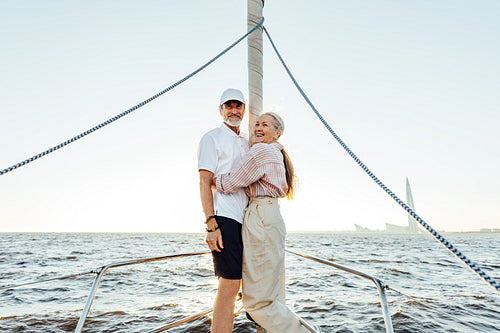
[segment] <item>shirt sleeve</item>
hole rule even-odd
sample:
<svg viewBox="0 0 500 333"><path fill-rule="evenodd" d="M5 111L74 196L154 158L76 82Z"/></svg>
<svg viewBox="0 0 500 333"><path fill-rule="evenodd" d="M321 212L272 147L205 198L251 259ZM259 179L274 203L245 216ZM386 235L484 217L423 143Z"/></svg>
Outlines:
<svg viewBox="0 0 500 333"><path fill-rule="evenodd" d="M252 147L240 166L235 170L234 170L229 173L220 175L216 179L216 187L218 192L225 193L231 193L235 192L242 187L246 187L255 182L264 176L264 168L260 167L259 159L260 149L255 149Z"/></svg>
<svg viewBox="0 0 500 333"><path fill-rule="evenodd" d="M199 145L198 154L198 170L206 170L211 172L215 174L217 167L218 156L215 141L213 137L209 135L205 134L202 138Z"/></svg>

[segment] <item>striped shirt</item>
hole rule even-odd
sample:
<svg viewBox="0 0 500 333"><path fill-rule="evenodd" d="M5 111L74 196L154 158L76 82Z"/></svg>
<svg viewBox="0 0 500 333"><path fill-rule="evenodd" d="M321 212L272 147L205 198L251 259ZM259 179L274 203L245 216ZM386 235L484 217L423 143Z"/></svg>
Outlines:
<svg viewBox="0 0 500 333"><path fill-rule="evenodd" d="M245 187L245 193L250 197L285 197L288 187L286 180L283 155L281 151L284 147L280 144L275 142L270 144L264 143L258 143L253 145L239 167L229 173L223 174L216 178L216 183L217 191L224 193L232 193L242 187Z"/></svg>

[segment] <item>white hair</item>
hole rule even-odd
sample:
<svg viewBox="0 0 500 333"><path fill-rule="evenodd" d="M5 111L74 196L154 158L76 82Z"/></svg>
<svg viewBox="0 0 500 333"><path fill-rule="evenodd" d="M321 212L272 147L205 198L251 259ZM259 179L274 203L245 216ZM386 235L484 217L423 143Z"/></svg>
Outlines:
<svg viewBox="0 0 500 333"><path fill-rule="evenodd" d="M273 112L267 112L262 115L269 115L273 117L276 121L274 124L278 131L280 131L280 136L283 135L284 131L284 122L282 118L277 114Z"/></svg>

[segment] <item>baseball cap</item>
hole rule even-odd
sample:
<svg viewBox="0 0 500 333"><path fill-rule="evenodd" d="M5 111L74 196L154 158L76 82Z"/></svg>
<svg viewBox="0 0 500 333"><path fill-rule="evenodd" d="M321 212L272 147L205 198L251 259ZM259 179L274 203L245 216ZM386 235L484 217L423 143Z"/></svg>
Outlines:
<svg viewBox="0 0 500 333"><path fill-rule="evenodd" d="M219 105L221 105L227 102L227 101L234 100L241 102L241 103L246 104L245 101L243 94L240 90L230 88L225 90L222 94Z"/></svg>

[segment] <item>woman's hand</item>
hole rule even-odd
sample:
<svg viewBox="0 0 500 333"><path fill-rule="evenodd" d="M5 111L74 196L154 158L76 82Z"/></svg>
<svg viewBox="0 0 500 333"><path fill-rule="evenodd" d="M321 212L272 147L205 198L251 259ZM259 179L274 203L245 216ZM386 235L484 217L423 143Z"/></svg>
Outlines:
<svg viewBox="0 0 500 333"><path fill-rule="evenodd" d="M211 187L213 190L216 190L216 181L217 177L213 177Z"/></svg>

